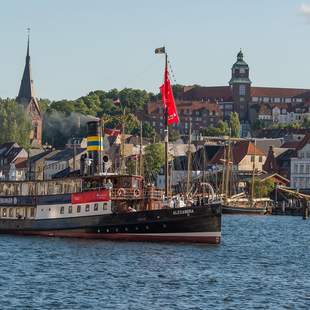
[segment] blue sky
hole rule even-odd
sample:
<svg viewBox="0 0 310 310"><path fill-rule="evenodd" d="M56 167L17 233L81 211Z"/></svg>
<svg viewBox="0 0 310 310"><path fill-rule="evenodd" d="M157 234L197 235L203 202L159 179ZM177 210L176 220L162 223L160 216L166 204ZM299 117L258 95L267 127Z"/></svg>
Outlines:
<svg viewBox="0 0 310 310"><path fill-rule="evenodd" d="M31 27L31 58L37 97L56 99L73 99L86 94L91 90L130 87L156 91L162 80L163 57L154 55L154 48L166 45L177 82L184 85L197 84L209 86L216 85L227 85L230 78L230 69L240 48L244 51L245 59L250 67L250 76L254 86L295 87L310 88L310 1L280 0L158 0L154 1L144 0L82 0L12 0L0 2L0 36L1 40L0 57L0 97L13 97L17 95L25 59L26 45L26 28Z"/></svg>

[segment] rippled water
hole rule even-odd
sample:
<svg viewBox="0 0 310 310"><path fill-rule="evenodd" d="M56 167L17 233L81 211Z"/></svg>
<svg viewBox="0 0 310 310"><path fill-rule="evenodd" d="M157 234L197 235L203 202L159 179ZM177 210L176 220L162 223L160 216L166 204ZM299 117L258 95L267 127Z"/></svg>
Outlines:
<svg viewBox="0 0 310 310"><path fill-rule="evenodd" d="M134 243L31 237L0 236L0 309L182 309L310 309L310 220L305 221L298 217L267 217L223 216L223 242L220 246L180 244Z"/></svg>

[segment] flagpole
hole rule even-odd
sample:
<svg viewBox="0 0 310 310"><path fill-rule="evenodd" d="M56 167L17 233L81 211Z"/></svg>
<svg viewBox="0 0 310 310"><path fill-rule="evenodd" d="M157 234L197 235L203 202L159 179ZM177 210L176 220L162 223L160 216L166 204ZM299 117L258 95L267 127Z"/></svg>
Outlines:
<svg viewBox="0 0 310 310"><path fill-rule="evenodd" d="M169 191L169 172L168 159L169 141L168 122L168 107L166 104L165 111L165 197L168 197ZM168 57L166 51L165 54L165 70L168 70Z"/></svg>

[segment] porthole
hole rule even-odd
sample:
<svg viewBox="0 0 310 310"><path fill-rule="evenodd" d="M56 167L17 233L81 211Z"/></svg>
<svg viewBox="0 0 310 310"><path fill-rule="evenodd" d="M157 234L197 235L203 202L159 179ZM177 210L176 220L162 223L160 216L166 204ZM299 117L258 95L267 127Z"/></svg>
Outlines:
<svg viewBox="0 0 310 310"><path fill-rule="evenodd" d="M125 229L126 233L128 230L128 228L126 226Z"/></svg>
<svg viewBox="0 0 310 310"><path fill-rule="evenodd" d="M163 224L163 228L167 228L167 225L165 224Z"/></svg>
<svg viewBox="0 0 310 310"><path fill-rule="evenodd" d="M106 229L106 232L109 232L109 229Z"/></svg>
<svg viewBox="0 0 310 310"><path fill-rule="evenodd" d="M117 229L116 227L115 232L118 232L118 228Z"/></svg>
<svg viewBox="0 0 310 310"><path fill-rule="evenodd" d="M136 227L134 228L137 230L140 228Z"/></svg>
<svg viewBox="0 0 310 310"><path fill-rule="evenodd" d="M149 226L147 224L145 228L147 229L145 230L149 230Z"/></svg>

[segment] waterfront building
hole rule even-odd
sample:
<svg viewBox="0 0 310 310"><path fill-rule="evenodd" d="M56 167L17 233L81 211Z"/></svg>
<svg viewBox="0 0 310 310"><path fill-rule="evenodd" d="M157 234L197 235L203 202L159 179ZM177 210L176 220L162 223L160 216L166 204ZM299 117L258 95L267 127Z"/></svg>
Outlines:
<svg viewBox="0 0 310 310"><path fill-rule="evenodd" d="M192 134L198 134L201 129L210 126L216 126L219 121L223 119L223 114L221 110L220 104L216 101L194 101L180 100L176 99L176 104L180 121L178 124L174 124L170 127L177 130L182 134L188 134L189 132L190 126L192 126ZM143 119L143 121L149 123L160 135L164 135L164 109L162 104L159 100L155 102L150 102L145 108L143 112L139 114L139 118Z"/></svg>
<svg viewBox="0 0 310 310"><path fill-rule="evenodd" d="M291 164L290 171L291 169L290 181L291 187L298 189L310 189L310 136L308 133L300 142L297 146L295 156L291 158Z"/></svg>
<svg viewBox="0 0 310 310"><path fill-rule="evenodd" d="M22 105L30 119L32 125L32 129L29 137L32 144L32 146L40 146L42 143L42 117L39 105L37 99L35 95L34 83L32 77L30 58L29 45L29 35L28 37L27 47L26 60L24 70L20 86L18 95L16 99L17 102Z"/></svg>
<svg viewBox="0 0 310 310"><path fill-rule="evenodd" d="M25 180L26 169L24 162L25 163L27 159L28 155L26 150L18 145L18 144L14 142L6 143L0 145L0 180Z"/></svg>
<svg viewBox="0 0 310 310"><path fill-rule="evenodd" d="M252 142L247 140L239 140L231 144L231 154L230 159L232 166L233 171L244 172L253 172L253 165L258 173L263 170L263 165L266 159L266 154ZM222 168L224 164L224 154L225 150L223 145L213 157L210 162L211 165L215 165Z"/></svg>

